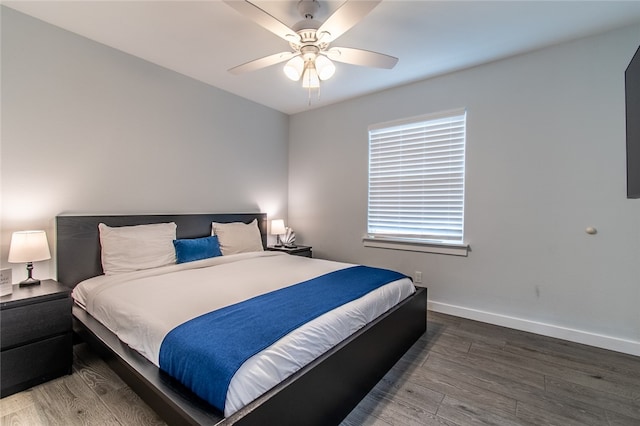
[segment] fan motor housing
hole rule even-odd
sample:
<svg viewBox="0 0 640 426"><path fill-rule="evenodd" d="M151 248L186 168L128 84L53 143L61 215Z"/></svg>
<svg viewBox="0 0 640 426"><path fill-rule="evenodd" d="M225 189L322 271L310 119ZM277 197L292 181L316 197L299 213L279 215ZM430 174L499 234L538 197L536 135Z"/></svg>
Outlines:
<svg viewBox="0 0 640 426"><path fill-rule="evenodd" d="M312 20L315 15L320 8L320 3L316 0L300 0L297 6L299 12L303 18L307 19Z"/></svg>

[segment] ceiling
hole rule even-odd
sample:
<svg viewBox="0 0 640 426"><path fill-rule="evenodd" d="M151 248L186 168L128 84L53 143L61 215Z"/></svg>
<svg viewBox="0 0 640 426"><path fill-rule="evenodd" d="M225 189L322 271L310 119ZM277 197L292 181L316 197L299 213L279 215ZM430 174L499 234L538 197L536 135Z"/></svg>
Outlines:
<svg viewBox="0 0 640 426"><path fill-rule="evenodd" d="M287 42L259 26L221 1L3 1L2 4L57 26L219 88L288 114L292 114L533 50L577 38L640 22L640 1L412 1L384 0L355 26L333 42L331 46L352 47L375 51L400 58L398 64L392 70L368 68L340 63L333 78L321 84L319 98L285 77L280 64L242 75L233 75L226 70L245 62L289 49ZM251 1L290 27L301 19L297 11L297 0L265 1ZM344 2L320 0L321 8L316 19L323 21Z"/></svg>

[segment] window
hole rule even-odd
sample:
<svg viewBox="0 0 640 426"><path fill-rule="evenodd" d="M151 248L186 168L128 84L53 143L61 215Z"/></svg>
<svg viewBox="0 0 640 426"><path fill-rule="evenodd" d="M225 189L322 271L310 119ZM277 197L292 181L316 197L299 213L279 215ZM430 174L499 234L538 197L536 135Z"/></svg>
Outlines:
<svg viewBox="0 0 640 426"><path fill-rule="evenodd" d="M369 126L368 234L364 241L370 243L387 240L395 243L447 245L463 246L465 144L466 111L456 110L406 120Z"/></svg>

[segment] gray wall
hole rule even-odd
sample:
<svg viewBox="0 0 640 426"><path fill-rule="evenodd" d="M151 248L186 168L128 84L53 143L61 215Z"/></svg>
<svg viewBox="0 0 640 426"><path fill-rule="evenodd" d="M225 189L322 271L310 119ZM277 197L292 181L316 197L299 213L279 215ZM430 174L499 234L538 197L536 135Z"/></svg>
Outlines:
<svg viewBox="0 0 640 426"><path fill-rule="evenodd" d="M11 231L44 227L54 250L53 218L62 213L171 213L217 211L265 211L272 217L287 217L300 242L312 245L318 257L390 267L411 275L422 270L432 309L637 354L640 348L640 201L625 199L624 106L623 70L640 42L639 26L569 43L290 117L2 7L2 105L0 265L14 267L14 282L24 277L24 265L6 264ZM459 107L468 108L466 238L473 249L468 258L367 248L361 244L366 228L367 128L369 124ZM55 277L52 261L36 263L36 277ZM598 228L598 235L590 236L583 231L588 225Z"/></svg>
<svg viewBox="0 0 640 426"><path fill-rule="evenodd" d="M3 267L13 266L14 283L25 278L24 265L10 265L6 262L11 232L24 229L46 229L52 251L55 247L54 220L56 215L68 213L157 213L242 212L265 211L271 215L285 217L287 209L287 166L288 116L16 12L2 6L2 110L1 185L2 203L0 261ZM42 278L55 277L54 261L36 263L35 275Z"/></svg>
<svg viewBox="0 0 640 426"><path fill-rule="evenodd" d="M410 275L422 270L432 309L623 351L640 355L640 200L626 200L624 71L640 42L640 26L636 26L560 45L290 117L289 221L303 242L314 246L314 254L331 259L390 267ZM367 128L370 124L461 107L468 109L465 236L472 249L468 258L363 247L362 238L366 231L367 175ZM584 232L589 225L599 229L594 237Z"/></svg>

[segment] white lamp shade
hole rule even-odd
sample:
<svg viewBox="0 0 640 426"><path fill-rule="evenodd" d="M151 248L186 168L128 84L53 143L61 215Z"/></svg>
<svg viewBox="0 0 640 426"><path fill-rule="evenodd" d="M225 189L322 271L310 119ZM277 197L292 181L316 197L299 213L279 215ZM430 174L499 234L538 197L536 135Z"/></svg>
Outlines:
<svg viewBox="0 0 640 426"><path fill-rule="evenodd" d="M46 260L51 258L47 239L45 231L40 230L32 231L20 231L12 233L11 243L8 258L8 262L13 263L19 263L32 262Z"/></svg>
<svg viewBox="0 0 640 426"><path fill-rule="evenodd" d="M286 233L286 229L284 224L284 220L280 219L273 219L271 223L271 234L274 235L281 235Z"/></svg>
<svg viewBox="0 0 640 426"><path fill-rule="evenodd" d="M304 61L301 56L296 56L287 62L283 70L286 76L290 79L294 81L298 81L303 73L304 67Z"/></svg>
<svg viewBox="0 0 640 426"><path fill-rule="evenodd" d="M309 62L307 66L304 71L302 78L302 88L320 88L320 81L316 70L312 62Z"/></svg>
<svg viewBox="0 0 640 426"><path fill-rule="evenodd" d="M332 61L326 57L321 55L316 58L315 63L315 67L320 80L326 80L330 78L334 75L336 68Z"/></svg>

